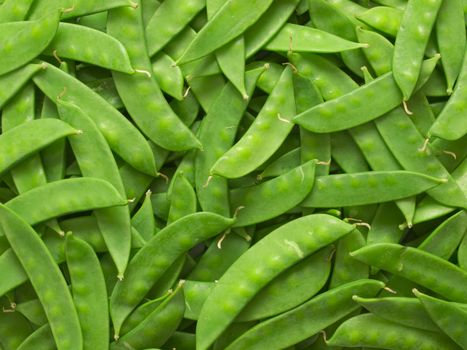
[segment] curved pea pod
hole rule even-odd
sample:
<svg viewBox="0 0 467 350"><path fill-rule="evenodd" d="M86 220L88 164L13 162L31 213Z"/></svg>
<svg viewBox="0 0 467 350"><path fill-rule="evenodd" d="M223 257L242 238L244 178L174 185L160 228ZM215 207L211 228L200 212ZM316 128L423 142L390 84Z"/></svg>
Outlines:
<svg viewBox="0 0 467 350"><path fill-rule="evenodd" d="M183 30L196 15L199 12L206 6L206 0L169 0L162 3L152 16L147 24L145 31L149 56L153 56L158 52L181 31Z"/></svg>
<svg viewBox="0 0 467 350"><path fill-rule="evenodd" d="M5 132L0 135L0 153L2 156L0 159L0 174L7 170L19 162L31 155L40 151L40 150L54 142L67 136L79 134L79 131L73 128L66 123L55 119L40 119L24 123L13 128Z"/></svg>
<svg viewBox="0 0 467 350"><path fill-rule="evenodd" d="M240 35L257 21L260 17L272 4L273 0L257 0L247 3L240 0L228 0L214 15L202 29L198 32L196 36L186 49L182 56L177 60L177 64L186 63L209 54Z"/></svg>
<svg viewBox="0 0 467 350"><path fill-rule="evenodd" d="M449 260L461 242L467 230L467 215L466 211L460 211L446 220L440 225L426 238L423 241L418 247L419 249L423 250L447 260Z"/></svg>
<svg viewBox="0 0 467 350"><path fill-rule="evenodd" d="M199 203L203 210L212 212L227 216L230 212L227 180L221 177L213 176L209 181L210 170L213 165L221 154L227 151L233 144L237 130L248 103L238 92L232 84L229 83L224 86L216 100L203 120L200 127L199 138L203 145L203 150L196 151L195 160L195 185ZM246 72L245 77L247 95L252 94L257 81L264 71L268 71L262 67L252 69ZM221 137L212 138L216 134L221 135ZM227 103L230 108L225 108Z"/></svg>
<svg viewBox="0 0 467 350"><path fill-rule="evenodd" d="M51 42L43 52L45 55L56 55L59 57L84 62L105 68L126 73L135 73L132 67L127 53L124 47L120 42L104 32L83 26L70 23L60 23L56 34Z"/></svg>
<svg viewBox="0 0 467 350"><path fill-rule="evenodd" d="M429 175L433 175L447 180L445 183L428 190L427 193L437 201L448 206L467 208L467 202L466 197L459 185L436 157L431 152L429 147L424 150L424 141L423 137L418 131L413 123L407 116L401 108L397 108L375 121L377 127L386 144L404 169L411 171L417 171ZM415 215L414 222L418 221L416 213ZM395 141L394 137L398 138Z"/></svg>
<svg viewBox="0 0 467 350"><path fill-rule="evenodd" d="M410 328L415 328L435 332L439 332L439 328L428 316L420 301L415 298L403 297L364 298L354 295L353 300L375 315L386 320L403 325Z"/></svg>
<svg viewBox="0 0 467 350"><path fill-rule="evenodd" d="M70 75L47 63L47 68L40 73L35 75L34 82L45 95L53 101L65 91L67 101L73 102L79 106L96 124L112 150L134 168L144 173L153 176L157 173L154 157L148 142L135 126L117 110L91 89Z"/></svg>
<svg viewBox="0 0 467 350"><path fill-rule="evenodd" d="M56 347L52 333L49 325L45 324L34 331L29 337L24 340L16 350L48 350L55 349Z"/></svg>
<svg viewBox="0 0 467 350"><path fill-rule="evenodd" d="M235 318L253 297L268 283L286 269L321 248L333 242L353 229L354 227L334 217L323 214L316 214L307 216L291 221L272 232L257 243L240 257L219 280L215 288L209 296L202 309L196 329L197 339L197 348L201 350L207 349ZM262 260L262 264L257 264L258 260Z"/></svg>
<svg viewBox="0 0 467 350"><path fill-rule="evenodd" d="M70 213L114 206L122 206L127 205L127 200L122 197L113 186L106 181L99 179L86 177L88 178L72 178L53 182L30 190L14 198L4 205L22 217L25 221L31 225ZM47 206L43 205L46 200Z"/></svg>
<svg viewBox="0 0 467 350"><path fill-rule="evenodd" d="M295 113L295 106L293 92L292 72L290 67L286 67L281 76L260 112L248 130L237 143L214 163L211 169L211 174L218 175L229 178L237 178L252 172L270 158L281 145L289 134L293 127L291 120ZM263 140L270 140L264 144Z"/></svg>
<svg viewBox="0 0 467 350"><path fill-rule="evenodd" d="M65 280L58 266L55 262L37 233L20 217L4 205L0 205L0 225L18 259L23 266L36 293L44 308L46 314L58 349L82 349L82 340L80 324L72 299Z"/></svg>
<svg viewBox="0 0 467 350"><path fill-rule="evenodd" d="M460 73L453 93L444 107L429 130L429 134L438 137L448 140L455 140L459 139L467 133L467 127L465 121L465 106L467 98L467 50L466 48L464 55L463 65Z"/></svg>
<svg viewBox="0 0 467 350"><path fill-rule="evenodd" d="M316 161L312 160L282 175L255 186L237 188L230 191L230 201L232 213L238 210L234 227L247 226L268 220L286 212L300 203L310 192L313 186L315 174Z"/></svg>
<svg viewBox="0 0 467 350"><path fill-rule="evenodd" d="M282 28L284 24L290 17L297 6L300 0L285 0L277 2L275 0L262 16L244 33L245 45L245 54L246 58L250 58L258 51Z"/></svg>
<svg viewBox="0 0 467 350"><path fill-rule="evenodd" d="M289 51L300 52L308 52L327 53L340 52L348 50L353 50L367 46L366 44L358 43L350 41L324 31L306 26L299 25L288 23L282 27L282 29L263 47L267 50L285 52Z"/></svg>
<svg viewBox="0 0 467 350"><path fill-rule="evenodd" d="M56 33L59 21L59 16L58 12L45 15L42 18L35 21L25 21L4 23L0 24L0 31L2 34L0 41L0 75L10 72L30 61L39 55L47 46L51 41Z"/></svg>
<svg viewBox="0 0 467 350"><path fill-rule="evenodd" d="M396 37L400 27L402 18L404 14L403 9L396 8L387 6L377 6L368 10L363 13L357 15L356 18L366 24L392 37Z"/></svg>
<svg viewBox="0 0 467 350"><path fill-rule="evenodd" d="M453 264L436 256L412 247L407 247L396 244L384 243L380 243L361 248L351 253L354 258L365 263L379 268L405 278L429 289L453 301L465 303L467 299L467 294L464 292L467 285L467 272Z"/></svg>
<svg viewBox="0 0 467 350"><path fill-rule="evenodd" d="M20 90L22 86L24 86L29 79L40 70L45 68L47 66L44 64L28 64L24 66L6 74L0 75L0 108L2 108L5 103Z"/></svg>
<svg viewBox="0 0 467 350"><path fill-rule="evenodd" d="M223 217L212 213L202 212L186 216L169 225L160 231L139 250L129 263L124 280L117 282L110 299L110 312L114 326L116 336L118 336L122 324L125 319L162 275L168 267L187 251L198 243L218 234L233 224L234 220Z"/></svg>
<svg viewBox="0 0 467 350"><path fill-rule="evenodd" d="M151 71L152 66L147 53L141 11L141 7L135 8L120 8L109 11L107 25L108 33L121 42L127 50L132 65L136 72L131 75L113 71L112 75L119 94L128 112L135 123L153 142L162 147L174 151L180 151L200 147L200 143L190 130L178 117L173 111L163 95Z"/></svg>
<svg viewBox="0 0 467 350"><path fill-rule="evenodd" d="M388 112L402 103L403 99L402 95L394 79L392 72L389 72L362 86L339 97L313 107L293 118L293 122L298 124L311 131L325 133L343 130L359 125L377 118ZM430 76L432 69L439 57L435 57L424 62L423 72L420 79L421 81ZM384 99L375 99L375 97L385 95ZM372 101L371 105L364 101Z"/></svg>
<svg viewBox="0 0 467 350"><path fill-rule="evenodd" d="M379 318L371 314L362 314L354 317L342 323L327 343L328 346L334 346L357 347L361 346L375 348L380 348L396 350L409 350L413 349L428 350L434 349L459 350L459 347L446 336L441 334L408 327Z"/></svg>
<svg viewBox="0 0 467 350"><path fill-rule="evenodd" d="M393 62L393 69L394 79L402 92L404 100L408 100L412 94L416 86L420 73L424 54L430 35L433 26L442 3L442 0L433 0L428 2L423 0L413 0L408 2L407 6L404 11L399 30L396 37L394 49ZM422 13L423 17L418 15ZM413 19L418 16L417 20Z"/></svg>
<svg viewBox="0 0 467 350"><path fill-rule="evenodd" d="M63 10L61 16L62 19L77 17L90 14L102 12L117 7L126 7L130 6L134 8L135 4L132 0L108 0L104 2L93 0L49 0L45 1L36 1L34 2L30 12L29 17L34 19L43 16L44 14L58 9Z"/></svg>
<svg viewBox="0 0 467 350"><path fill-rule="evenodd" d="M193 188L189 182L184 175L180 172L175 175L171 183L168 191L168 195L170 202L170 206L168 216L167 225L183 217L191 214L196 212L197 206L197 201L196 194Z"/></svg>
<svg viewBox="0 0 467 350"><path fill-rule="evenodd" d="M417 297L433 321L438 325L440 329L454 341L463 349L467 348L467 336L465 332L465 326L467 323L467 309L461 308L454 303L445 301L422 293L415 289L414 288L414 293Z"/></svg>
<svg viewBox="0 0 467 350"><path fill-rule="evenodd" d="M299 166L301 162L301 147L297 147L291 151L286 153L280 157L269 164L267 166L257 177L261 181L263 178L280 176L286 173Z"/></svg>
<svg viewBox="0 0 467 350"><path fill-rule="evenodd" d="M368 47L364 48L363 51L373 69L378 76L382 75L391 71L392 67L392 59L394 48L393 44L387 39L384 36L373 31L362 29L361 27L357 27L356 31L359 41L368 44Z"/></svg>
<svg viewBox="0 0 467 350"><path fill-rule="evenodd" d="M326 283L330 274L331 264L331 260L334 248L333 246L328 246L306 258L284 271L267 285L251 300L237 317L235 322L242 321L240 322L262 319L277 315L287 311L301 304L312 297L321 290Z"/></svg>
<svg viewBox="0 0 467 350"><path fill-rule="evenodd" d="M380 281L363 279L355 282L348 283L337 288L331 289L311 299L305 303L287 312L260 323L249 330L227 347L226 350L255 349L282 349L308 338L318 333L323 329L329 326L358 309L358 305L352 300L352 295L362 293L369 297L375 296L385 285Z"/></svg>
<svg viewBox="0 0 467 350"><path fill-rule="evenodd" d="M12 22L21 21L25 19L30 8L34 0L7 0L0 5L0 23Z"/></svg>
<svg viewBox="0 0 467 350"><path fill-rule="evenodd" d="M311 193L300 205L307 207L316 207L327 208L370 204L391 201L411 196L425 191L444 182L443 180L438 179L419 173L404 171L373 171L367 172L348 174L342 174L322 176L316 178L314 188Z"/></svg>
<svg viewBox="0 0 467 350"><path fill-rule="evenodd" d="M41 326L47 324L47 318L44 311L42 305L38 299L33 299L17 304L15 310L23 315L28 321L37 326Z"/></svg>
<svg viewBox="0 0 467 350"><path fill-rule="evenodd" d="M458 248L458 252L457 256L458 260L458 263L460 267L467 271L467 235L464 235L464 237L460 244Z"/></svg>
<svg viewBox="0 0 467 350"><path fill-rule="evenodd" d="M152 237L156 232L157 229L156 226L151 199L151 192L149 189L146 193L144 200L139 210L135 213L131 219L131 225L136 228L141 235L146 241L152 238Z"/></svg>
<svg viewBox="0 0 467 350"><path fill-rule="evenodd" d="M144 319L141 323L124 335L111 345L111 349L117 349L122 348L118 345L123 345L123 349L127 349L129 345L133 348L142 349L151 346L162 346L177 328L183 317L185 309L185 303L183 291L183 282L181 282L178 288Z"/></svg>
<svg viewBox="0 0 467 350"><path fill-rule="evenodd" d="M217 282L209 282L193 280L186 280L184 286L184 291L186 308L185 310L184 317L191 320L198 320L203 305L215 286Z"/></svg>
<svg viewBox="0 0 467 350"><path fill-rule="evenodd" d="M108 347L109 343L109 324L107 294L103 273L99 264L99 261L91 246L79 238L75 237L69 233L66 238L66 258L68 270L71 278L71 287L74 303L79 317L82 330L83 340L83 349L104 349Z"/></svg>

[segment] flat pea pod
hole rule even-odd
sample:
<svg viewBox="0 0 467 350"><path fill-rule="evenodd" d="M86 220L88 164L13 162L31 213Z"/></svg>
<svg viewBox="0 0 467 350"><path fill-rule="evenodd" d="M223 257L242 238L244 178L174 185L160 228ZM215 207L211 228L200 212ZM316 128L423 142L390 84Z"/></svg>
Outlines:
<svg viewBox="0 0 467 350"><path fill-rule="evenodd" d="M197 338L197 349L202 350L207 349L235 318L253 297L269 282L283 271L307 256L333 242L353 229L354 227L334 217L323 214L316 214L302 217L289 222L267 235L241 256L226 272L219 280L215 288L209 296L202 308L196 330ZM256 263L259 259L264 262L260 265Z"/></svg>
<svg viewBox="0 0 467 350"><path fill-rule="evenodd" d="M168 191L168 195L170 202L170 208L169 210L167 224L169 224L183 217L191 214L196 212L197 207L197 203L196 194L192 186L183 174L184 173L177 173L173 179L170 186Z"/></svg>
<svg viewBox="0 0 467 350"><path fill-rule="evenodd" d="M5 132L0 135L0 153L2 156L0 159L0 174L9 169L16 164L54 142L67 136L76 135L80 132L66 123L55 119L40 119L21 124Z"/></svg>
<svg viewBox="0 0 467 350"><path fill-rule="evenodd" d="M417 297L433 321L438 325L440 329L454 341L463 349L467 348L467 336L465 332L465 326L467 323L467 310L459 307L454 303L439 299L422 293L415 289L413 292Z"/></svg>
<svg viewBox="0 0 467 350"><path fill-rule="evenodd" d="M353 50L359 48L366 47L366 44L358 43L347 40L340 37L321 30L305 26L288 23L284 25L280 31L265 45L265 50L284 52L291 50L295 52L308 52L327 53L340 52L348 50Z"/></svg>
<svg viewBox="0 0 467 350"><path fill-rule="evenodd" d="M354 294L353 300L375 315L386 320L403 325L410 328L415 328L435 332L440 332L439 328L428 316L420 301L415 298L409 297L394 297L372 298L363 298Z"/></svg>
<svg viewBox="0 0 467 350"><path fill-rule="evenodd" d="M122 348L126 350L129 346L133 348L142 349L149 346L162 346L177 328L184 315L185 307L185 302L183 292L183 281L179 287L175 289L171 295L163 300L161 304L154 310L138 325L120 338L117 342L112 344L110 348L115 349ZM118 346L123 344L123 347Z"/></svg>
<svg viewBox="0 0 467 350"><path fill-rule="evenodd" d="M17 304L15 310L20 313L26 318L27 318L29 322L36 326L41 326L47 324L47 318L44 311L42 305L38 299L33 299Z"/></svg>
<svg viewBox="0 0 467 350"><path fill-rule="evenodd" d="M456 140L467 134L467 127L465 121L465 102L467 99L467 50L466 48L464 55L461 72L460 73L453 93L429 130L429 135L439 137L448 140Z"/></svg>
<svg viewBox="0 0 467 350"><path fill-rule="evenodd" d="M117 337L122 323L130 313L138 304L171 264L184 253L199 242L209 238L221 232L233 224L233 220L212 213L202 212L192 214L184 217L167 226L159 232L141 248L129 263L124 280L117 282L110 299L110 312Z"/></svg>
<svg viewBox="0 0 467 350"><path fill-rule="evenodd" d="M371 170L370 169L363 153L358 146L349 132L345 131L330 134L331 142L332 158L339 167L346 173L357 173Z"/></svg>
<svg viewBox="0 0 467 350"><path fill-rule="evenodd" d="M411 196L416 194L421 193L442 183L444 181L419 173L404 171L373 171L357 173L329 175L316 178L314 187L311 193L300 205L310 207L328 208L369 204L391 201Z"/></svg>
<svg viewBox="0 0 467 350"><path fill-rule="evenodd" d="M280 147L294 126L291 120L295 113L295 106L293 94L293 87L292 72L290 67L286 67L281 76L260 112L248 130L236 144L221 157L218 159L211 169L211 174L216 175L220 175L229 178L237 178L249 173L256 169L272 156L276 150ZM266 144L261 141L266 139L270 141Z"/></svg>
<svg viewBox="0 0 467 350"><path fill-rule="evenodd" d="M33 5L30 12L29 17L33 19L40 18L45 14L58 9L67 11L62 11L61 18L64 19L82 16L109 10L116 7L135 6L135 3L130 0L108 0L104 2L97 0L43 0L36 0Z"/></svg>
<svg viewBox="0 0 467 350"><path fill-rule="evenodd" d="M376 6L356 16L357 19L383 33L388 35L392 37L396 37L400 27L402 18L404 13L404 9L395 8L387 6Z"/></svg>
<svg viewBox="0 0 467 350"><path fill-rule="evenodd" d="M25 19L30 8L34 0L6 0L0 7L0 23L12 22L21 21Z"/></svg>
<svg viewBox="0 0 467 350"><path fill-rule="evenodd" d="M123 206L127 204L127 200L122 198L112 185L106 181L99 179L86 177L88 178L72 178L53 182L30 190L12 199L4 205L20 215L28 224L33 225L43 221L70 213L114 206ZM48 205L44 206L44 201L47 201Z"/></svg>
<svg viewBox="0 0 467 350"><path fill-rule="evenodd" d="M424 331L419 329L406 327L377 317L371 314L364 314L353 317L341 324L327 344L331 346L360 347L359 346L397 350L410 350L414 349L425 350L445 349L446 350L459 350L460 348L447 337L439 333Z"/></svg>
<svg viewBox="0 0 467 350"><path fill-rule="evenodd" d="M254 186L238 188L230 191L230 197L231 211L234 212L238 211L234 227L246 226L262 222L282 214L299 204L310 192L313 186L315 174L316 161L312 160L299 166L284 174L275 178Z"/></svg>
<svg viewBox="0 0 467 350"><path fill-rule="evenodd" d="M377 118L393 109L401 103L403 98L393 76L393 72L388 72L373 81L330 101L324 103L311 108L294 117L293 121L298 124L311 131L322 133L332 132L347 129L359 125ZM427 60L425 63L425 68L432 68L432 61ZM380 94L384 94L385 98L375 100L375 96L379 96ZM430 76L432 69L422 73L425 76ZM371 106L364 101L372 101ZM439 56L431 60L438 60Z"/></svg>
<svg viewBox="0 0 467 350"><path fill-rule="evenodd" d="M258 20L263 13L271 6L273 0L255 0L247 4L240 0L227 0L224 4L214 15L209 21L197 34L191 43L190 43L181 57L177 59L177 64L189 62L209 54L243 33Z"/></svg>
<svg viewBox="0 0 467 350"><path fill-rule="evenodd" d="M154 176L157 172L154 157L150 147L145 138L131 122L90 88L68 74L47 63L47 68L33 78L35 83L44 94L53 101L65 91L67 100L76 104L94 121L105 138L111 149L125 161L136 169L144 173Z"/></svg>
<svg viewBox="0 0 467 350"><path fill-rule="evenodd" d="M371 227L367 235L367 244L384 243L398 243L405 232L398 227L404 219L401 212L393 202L388 202L380 204L371 223Z"/></svg>
<svg viewBox="0 0 467 350"><path fill-rule="evenodd" d="M109 11L107 25L108 33L121 42L127 50L132 65L137 73L130 75L119 72L112 72L116 87L123 102L133 120L144 133L156 144L169 150L178 151L199 147L200 143L188 128L172 110L162 93L151 71L152 67L147 51L140 7L134 8L123 7Z"/></svg>
<svg viewBox="0 0 467 350"><path fill-rule="evenodd" d="M464 237L460 244L458 248L458 252L457 256L458 260L458 265L462 268L467 271L467 235L464 235Z"/></svg>
<svg viewBox="0 0 467 350"><path fill-rule="evenodd" d="M182 72L179 67L174 65L174 60L168 55L163 52L159 52L151 61L153 74L159 85L161 90L175 98L176 100L183 101L184 97L183 96L184 92L183 91L184 81Z"/></svg>
<svg viewBox="0 0 467 350"><path fill-rule="evenodd" d="M16 350L51 350L56 349L56 347L52 333L49 324L45 324L37 329L27 338L20 345Z"/></svg>
<svg viewBox="0 0 467 350"><path fill-rule="evenodd" d="M29 79L40 70L46 68L45 64L28 64L24 66L6 74L0 75L0 108L3 107L6 102L20 90L22 86L24 86Z"/></svg>
<svg viewBox="0 0 467 350"><path fill-rule="evenodd" d="M66 253L66 261L71 280L71 288L74 302L81 326L83 339L83 349L104 349L108 348L109 342L109 324L107 294L103 273L96 255L92 248L89 244L68 232L66 239L65 249Z"/></svg>
<svg viewBox="0 0 467 350"><path fill-rule="evenodd" d="M369 297L375 296L385 285L380 281L363 279L358 281L352 282L329 290L316 296L305 303L287 312L260 323L246 332L226 348L226 350L255 349L281 349L306 339L318 333L323 329L338 321L358 308L357 304L352 299L352 295L362 293ZM314 318L309 316L314 314Z"/></svg>
<svg viewBox="0 0 467 350"><path fill-rule="evenodd" d="M450 1L443 1L439 10L435 26L438 48L442 57L441 62L445 74L447 85L447 93L451 94L455 82L462 67L462 62L464 54L466 42L465 22L463 14L463 0L452 0ZM457 45L452 45L453 41Z"/></svg>
<svg viewBox="0 0 467 350"><path fill-rule="evenodd" d="M263 15L244 33L245 45L245 54L246 58L250 58L258 51L281 29L284 24L292 14L300 0L284 0L277 2L273 2Z"/></svg>
<svg viewBox="0 0 467 350"><path fill-rule="evenodd" d="M235 321L246 321L264 319L280 314L294 308L314 296L326 283L330 274L333 246L328 246L306 258L284 271L267 285L251 300L237 317ZM283 297L287 294L287 298Z"/></svg>
<svg viewBox="0 0 467 350"><path fill-rule="evenodd" d="M21 313L17 312L7 312L4 306L3 311L0 315L0 343L3 347L4 350L16 350L21 343L33 332L33 329L27 318L24 317ZM13 309L16 311L16 307Z"/></svg>
<svg viewBox="0 0 467 350"><path fill-rule="evenodd" d="M65 280L58 266L49 253L45 245L35 231L20 217L15 212L0 204L0 223L1 227L17 257L23 266L36 293L43 306L58 349L82 349L82 338L79 320L69 291Z"/></svg>
<svg viewBox="0 0 467 350"><path fill-rule="evenodd" d="M81 173L84 177L98 178L109 182L119 193L123 197L125 194L123 183L119 173L117 165L110 149L103 136L94 122L76 104L60 99L57 103L59 113L62 120L69 123L71 126L80 127L83 133L80 137L70 138L69 142L79 166ZM100 229L107 246L117 266L119 272L119 276L123 276L130 254L131 242L131 225L128 207L119 207L105 208L94 212ZM102 164L98 168L94 164Z"/></svg>
<svg viewBox="0 0 467 350"><path fill-rule="evenodd" d="M450 300L458 302L465 303L467 299L465 288L467 285L467 272L455 265L447 261L436 256L418 249L389 243L380 243L367 246L359 249L351 253L354 258L365 263L379 268L405 278L429 289L441 295Z"/></svg>
<svg viewBox="0 0 467 350"><path fill-rule="evenodd" d="M203 145L203 149L196 152L194 163L195 163L195 184L198 200L202 209L206 211L217 213L221 215L228 216L230 212L227 180L218 176L213 176L209 181L210 170L220 155L227 151L233 144L240 122L248 104L238 92L231 82L224 85L216 100L211 106L209 111L203 119L200 127L199 138ZM263 73L264 68L257 68L247 71L245 75L246 87L246 91L248 95L252 94L257 81ZM212 134L218 134L222 137L213 138ZM230 108L225 108L227 103ZM218 117L220 114L222 118Z"/></svg>
<svg viewBox="0 0 467 350"><path fill-rule="evenodd" d="M204 303L215 286L215 282L210 282L194 280L186 280L184 286L184 291L186 308L185 310L184 317L191 320L198 320L202 307Z"/></svg>
<svg viewBox="0 0 467 350"><path fill-rule="evenodd" d="M418 247L420 249L438 256L448 261L461 242L467 230L467 215L466 211L460 211L447 219L440 225L426 238L423 241Z"/></svg>
<svg viewBox="0 0 467 350"><path fill-rule="evenodd" d="M149 190L145 193L145 197L141 206L131 219L131 223L133 227L137 230L146 241L152 238L152 237L156 232L157 229L156 226L151 199L151 191Z"/></svg>
<svg viewBox="0 0 467 350"><path fill-rule="evenodd" d="M0 24L0 31L2 34L0 41L0 75L10 72L18 68L32 60L42 52L52 40L58 28L59 14L58 12L45 15L36 21L25 21L4 23Z"/></svg>
<svg viewBox="0 0 467 350"><path fill-rule="evenodd" d="M124 47L120 42L109 35L97 30L80 25L69 23L60 23L56 34L43 53L49 55L56 55L61 58L65 58L95 65L105 68L126 73L135 73L132 67L127 53Z"/></svg>
<svg viewBox="0 0 467 350"><path fill-rule="evenodd" d="M433 26L442 3L442 0L410 0L404 11L399 30L396 37L394 49L393 62L393 71L394 79L402 92L404 100L408 100L412 94L416 86L420 74L423 57L430 35ZM418 20L414 21L415 16L418 16Z"/></svg>
<svg viewBox="0 0 467 350"><path fill-rule="evenodd" d="M368 47L364 48L363 51L375 73L379 76L389 72L392 70L392 62L391 58L393 55L394 47L392 43L382 35L376 32L357 27L356 31L359 41L368 44Z"/></svg>
<svg viewBox="0 0 467 350"><path fill-rule="evenodd" d="M182 0L169 0L162 3L153 14L146 26L146 38L149 56L153 56L158 52L181 31L185 28L194 17L199 12L206 6L206 0Z"/></svg>
<svg viewBox="0 0 467 350"><path fill-rule="evenodd" d="M388 113L375 121L377 127L386 144L404 169L432 175L437 177L447 179L445 183L428 190L427 193L437 201L447 206L462 207L466 207L467 203L465 195L459 185L436 157L432 154L430 149L423 150L424 139L420 134L411 120L407 116L401 108L397 108ZM395 136L397 140L393 139Z"/></svg>
<svg viewBox="0 0 467 350"><path fill-rule="evenodd" d="M266 166L266 168L256 177L260 180L270 177L274 177L282 175L295 168L299 166L301 162L301 148L297 147L291 151L286 153Z"/></svg>

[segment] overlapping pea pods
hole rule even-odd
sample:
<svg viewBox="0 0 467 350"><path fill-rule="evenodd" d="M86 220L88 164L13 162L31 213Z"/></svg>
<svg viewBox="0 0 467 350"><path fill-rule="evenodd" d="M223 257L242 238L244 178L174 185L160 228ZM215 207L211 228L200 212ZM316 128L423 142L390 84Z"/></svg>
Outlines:
<svg viewBox="0 0 467 350"><path fill-rule="evenodd" d="M0 0L0 304L0 349L101 349L170 349L189 350L370 348L399 349L467 349L467 118L467 61L465 0L255 0L65 0Z"/></svg>

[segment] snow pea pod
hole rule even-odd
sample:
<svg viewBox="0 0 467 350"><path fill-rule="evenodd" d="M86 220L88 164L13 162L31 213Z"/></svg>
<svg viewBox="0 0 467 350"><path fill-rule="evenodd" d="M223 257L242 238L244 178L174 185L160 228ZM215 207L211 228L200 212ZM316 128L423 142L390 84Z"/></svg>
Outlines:
<svg viewBox="0 0 467 350"><path fill-rule="evenodd" d="M74 306L73 301L65 280L58 266L54 261L43 242L35 231L19 216L13 211L5 206L0 204L0 223L1 227L17 257L23 266L43 306L58 349L82 349L82 339L80 323Z"/></svg>
<svg viewBox="0 0 467 350"><path fill-rule="evenodd" d="M240 257L219 280L215 288L209 296L202 308L196 330L197 338L197 347L201 350L207 349L235 318L252 298L258 293L261 288L287 268L321 248L333 242L353 229L354 227L334 217L323 214L316 214L299 218L285 224L262 239ZM260 265L256 264L259 258L264 262Z"/></svg>
<svg viewBox="0 0 467 350"><path fill-rule="evenodd" d="M443 180L438 179L419 173L404 171L373 171L359 173L330 175L318 177L316 180L315 186L311 193L300 205L307 207L320 207L327 208L368 204L391 201L411 196L425 191L444 182Z"/></svg>

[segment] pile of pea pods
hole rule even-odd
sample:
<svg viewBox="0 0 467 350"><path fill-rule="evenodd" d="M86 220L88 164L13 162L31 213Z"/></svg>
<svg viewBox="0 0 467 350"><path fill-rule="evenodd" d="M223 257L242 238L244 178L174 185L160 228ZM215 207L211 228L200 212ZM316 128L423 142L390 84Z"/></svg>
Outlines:
<svg viewBox="0 0 467 350"><path fill-rule="evenodd" d="M338 350L342 349L467 350L467 92L466 0L0 0L0 350Z"/></svg>

